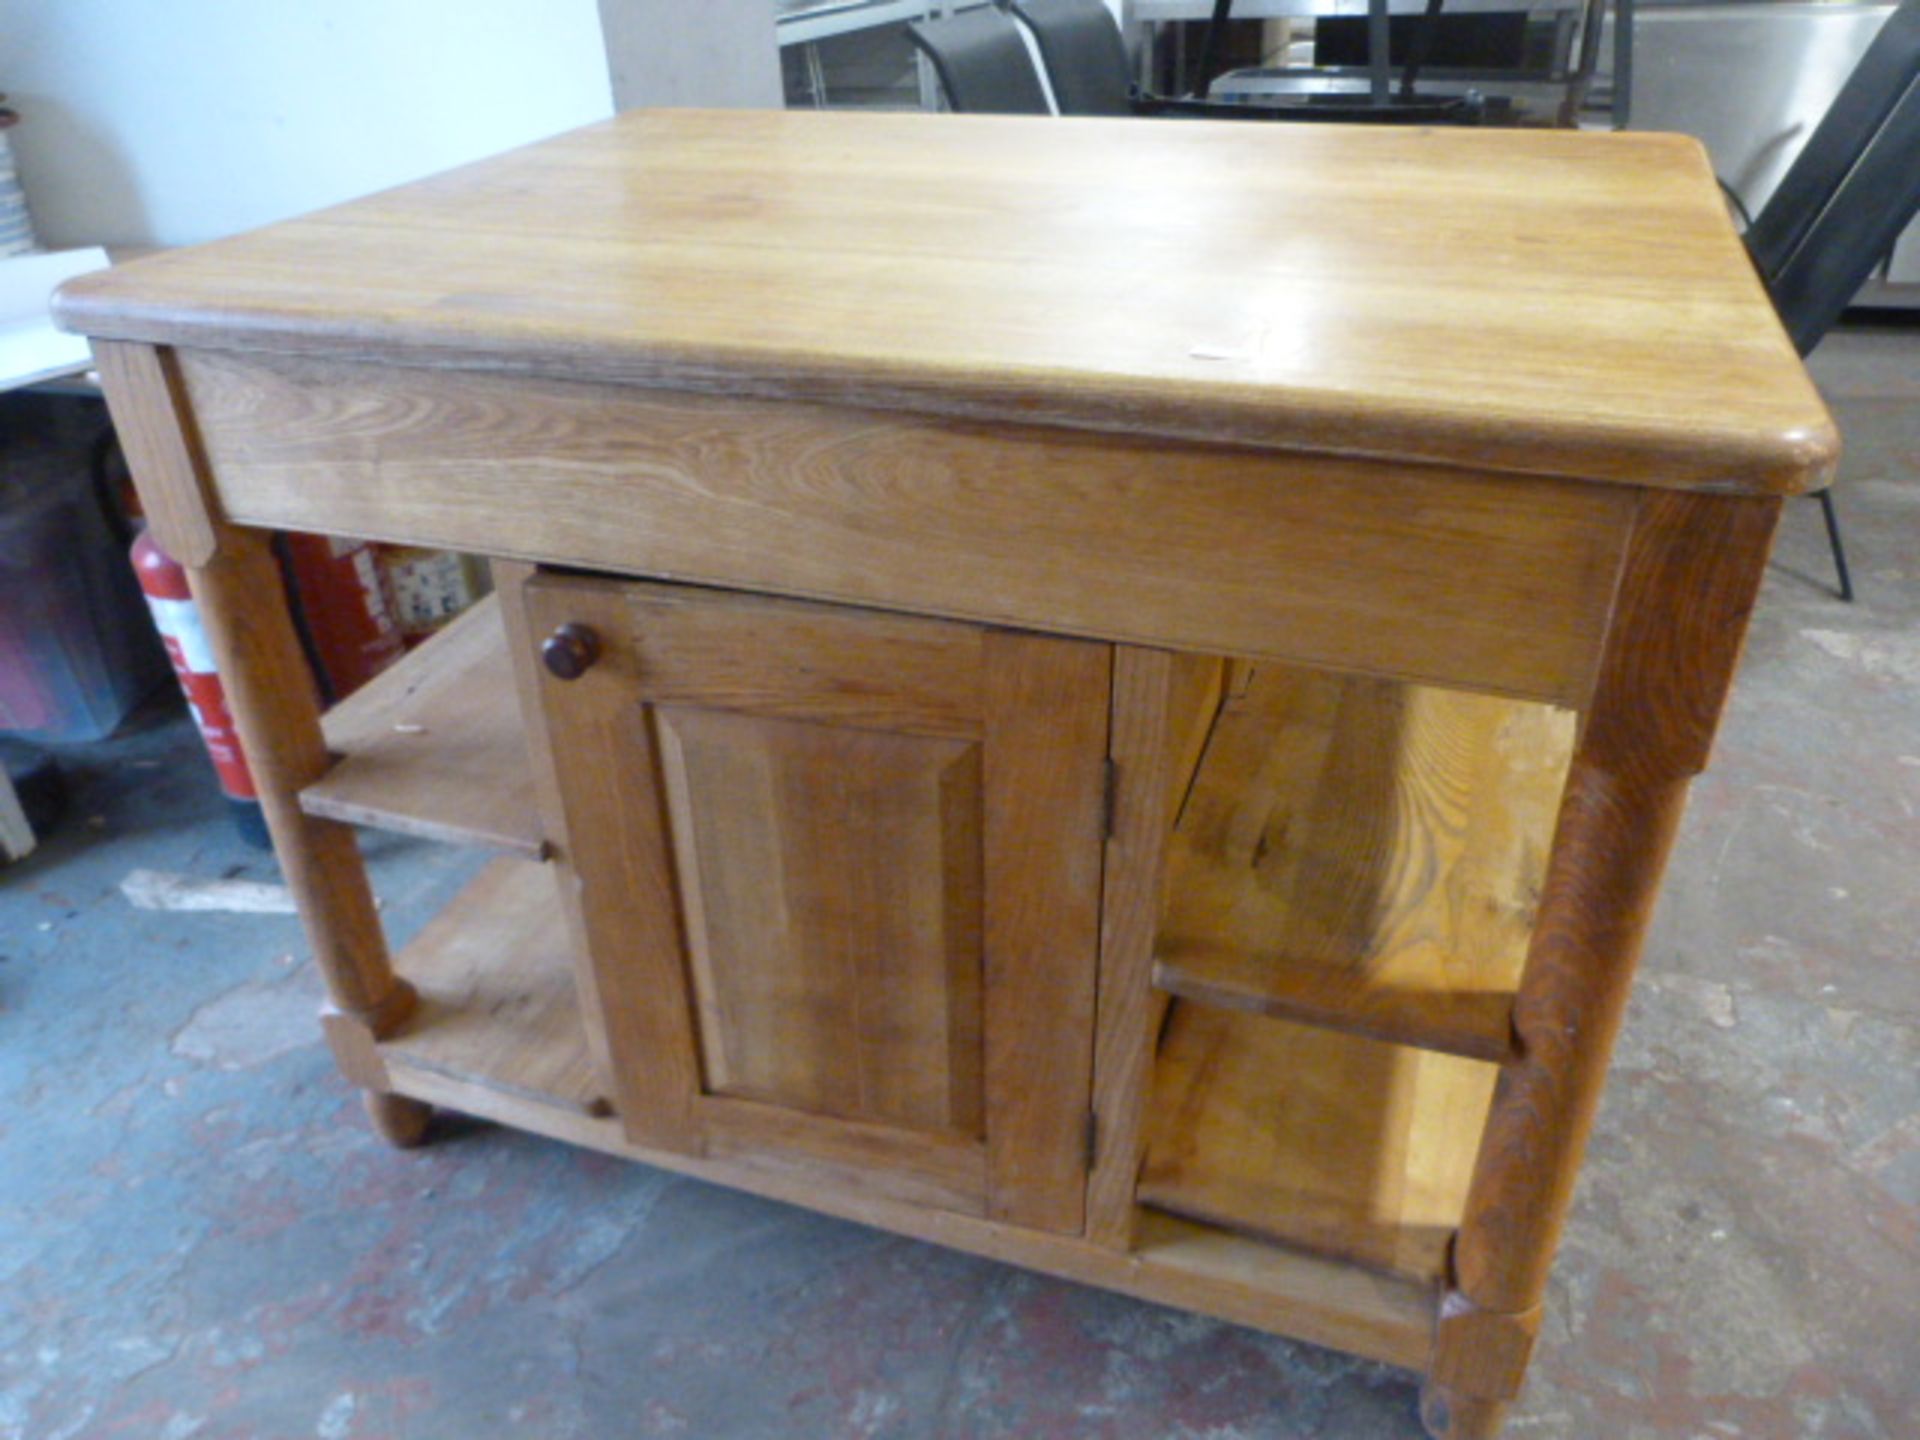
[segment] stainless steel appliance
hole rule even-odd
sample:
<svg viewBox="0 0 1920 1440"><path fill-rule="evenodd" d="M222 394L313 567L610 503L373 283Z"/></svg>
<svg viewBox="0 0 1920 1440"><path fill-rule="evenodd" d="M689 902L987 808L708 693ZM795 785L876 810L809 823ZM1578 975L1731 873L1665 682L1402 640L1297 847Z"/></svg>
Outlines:
<svg viewBox="0 0 1920 1440"><path fill-rule="evenodd" d="M1706 143L1719 174L1754 214L1763 206L1894 6L1882 3L1776 3L1649 5L1642 0L1633 31L1632 127L1692 134ZM1890 268L1863 293L1863 303L1920 307L1920 229L1916 227L1896 247Z"/></svg>

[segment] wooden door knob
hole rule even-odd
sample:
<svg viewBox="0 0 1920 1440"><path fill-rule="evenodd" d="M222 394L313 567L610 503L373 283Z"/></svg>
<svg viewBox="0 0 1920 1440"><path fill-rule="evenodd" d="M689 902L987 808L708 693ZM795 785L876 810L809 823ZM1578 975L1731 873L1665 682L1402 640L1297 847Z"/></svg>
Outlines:
<svg viewBox="0 0 1920 1440"><path fill-rule="evenodd" d="M589 627L575 622L559 625L542 644L541 653L544 664L552 675L564 682L579 679L600 657L599 636Z"/></svg>

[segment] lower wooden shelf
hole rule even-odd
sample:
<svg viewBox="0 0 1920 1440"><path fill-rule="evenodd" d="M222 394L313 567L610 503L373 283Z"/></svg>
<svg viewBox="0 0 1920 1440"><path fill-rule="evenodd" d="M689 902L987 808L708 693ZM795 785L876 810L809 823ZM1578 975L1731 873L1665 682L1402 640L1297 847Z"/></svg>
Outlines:
<svg viewBox="0 0 1920 1440"><path fill-rule="evenodd" d="M576 1108L435 1071L402 1066L392 1071L396 1091L424 1102L884 1230L1417 1371L1428 1365L1438 1310L1438 1288L1410 1277L1376 1272L1165 1215L1143 1214L1133 1250L1122 1252L1077 1237L1032 1230L851 1187L824 1185L800 1175L729 1157L698 1157L634 1145L614 1118L585 1115Z"/></svg>
<svg viewBox="0 0 1920 1440"><path fill-rule="evenodd" d="M299 794L301 808L310 815L456 843L472 843L537 860L547 853L497 596L488 596L443 631L325 714L321 725L329 750L339 757L330 771Z"/></svg>
<svg viewBox="0 0 1920 1440"><path fill-rule="evenodd" d="M550 866L504 857L494 860L397 956L396 969L420 991L421 1004L404 1029L378 1046L392 1076L424 1073L547 1104L581 1116L609 1114L577 996L568 936L559 905L557 873Z"/></svg>
<svg viewBox="0 0 1920 1440"><path fill-rule="evenodd" d="M1141 1205L1419 1280L1437 1282L1445 1275L1449 1242L1458 1224L1498 1068L1485 1063L1249 1014L1176 1001L1168 1019L1149 1102L1146 1156L1137 1191Z"/></svg>
<svg viewBox="0 0 1920 1440"><path fill-rule="evenodd" d="M1203 1224L1176 1214L1143 1212L1133 1248L1125 1253L1076 1237L1030 1230L941 1206L891 1196L883 1186L822 1182L819 1166L785 1167L753 1155L687 1155L634 1145L610 1110L588 1048L552 867L502 856L494 861L397 956L397 968L421 991L422 1005L403 1031L378 1045L393 1091L423 1102L969 1252L1413 1369L1427 1363L1439 1292L1418 1266L1403 1273L1368 1270L1336 1258L1269 1243L1232 1224ZM1218 1017L1245 1024L1250 1016Z"/></svg>

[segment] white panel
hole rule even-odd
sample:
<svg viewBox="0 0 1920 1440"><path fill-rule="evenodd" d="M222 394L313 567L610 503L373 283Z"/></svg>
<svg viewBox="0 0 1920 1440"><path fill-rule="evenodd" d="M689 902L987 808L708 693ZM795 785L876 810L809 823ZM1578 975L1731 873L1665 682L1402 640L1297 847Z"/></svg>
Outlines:
<svg viewBox="0 0 1920 1440"><path fill-rule="evenodd" d="M1897 245L1893 254L1888 279L1894 284L1920 285L1920 224L1908 228Z"/></svg>
<svg viewBox="0 0 1920 1440"><path fill-rule="evenodd" d="M5 88L25 119L11 132L37 228L45 244L185 244L252 227L422 176L606 116L612 109L596 0L41 0L7 0L0 4L0 42Z"/></svg>
<svg viewBox="0 0 1920 1440"><path fill-rule="evenodd" d="M1774 4L1644 8L1636 18L1632 122L1636 130L1671 130L1694 135L1706 145L1718 173L1757 216L1891 11L1891 4Z"/></svg>
<svg viewBox="0 0 1920 1440"><path fill-rule="evenodd" d="M759 108L781 108L784 101L772 0L635 0L599 0L616 106L623 110L645 105Z"/></svg>

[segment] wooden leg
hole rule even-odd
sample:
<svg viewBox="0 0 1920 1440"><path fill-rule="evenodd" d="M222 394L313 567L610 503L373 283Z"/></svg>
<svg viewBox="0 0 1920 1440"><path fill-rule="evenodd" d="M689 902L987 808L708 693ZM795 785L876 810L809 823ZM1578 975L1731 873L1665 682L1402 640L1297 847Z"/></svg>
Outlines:
<svg viewBox="0 0 1920 1440"><path fill-rule="evenodd" d="M1500 1075L1455 1251L1452 1292L1443 1307L1430 1374L1438 1387L1460 1397L1505 1401L1518 1393L1532 1345L1541 1300L1628 996L1633 969L1686 791L1684 782L1636 787L1577 759L1568 784L1528 965L1515 1006L1516 1055Z"/></svg>
<svg viewBox="0 0 1920 1440"><path fill-rule="evenodd" d="M396 1094L364 1091L362 1099L376 1133L390 1145L402 1149L416 1148L424 1142L433 1111L431 1105Z"/></svg>
<svg viewBox="0 0 1920 1440"><path fill-rule="evenodd" d="M1492 1440L1502 1431L1508 1406L1508 1402L1461 1395L1429 1379L1421 1394L1421 1419L1424 1427L1433 1440Z"/></svg>
<svg viewBox="0 0 1920 1440"><path fill-rule="evenodd" d="M335 1008L365 1024L376 1038L391 1034L412 1011L417 1000L412 987L395 975L352 827L303 814L297 792L329 769L312 680L286 608L282 581L265 533L219 526L217 551L203 564L189 567L189 581L220 671L277 854Z"/></svg>
<svg viewBox="0 0 1920 1440"><path fill-rule="evenodd" d="M1514 1057L1503 1066L1477 1159L1435 1337L1426 1410L1433 1434L1455 1440L1495 1434L1506 1402L1519 1393L1540 1319L1539 1309L1629 993L1632 976L1691 777L1704 768L1766 560L1780 502L1665 494L1644 498L1625 562L1598 681L1567 782L1538 916L1514 1010Z"/></svg>
<svg viewBox="0 0 1920 1440"><path fill-rule="evenodd" d="M167 353L142 345L100 342L94 348L113 417L157 541L187 569L190 586L237 725L276 852L336 1013L371 1041L394 1033L418 1003L413 988L394 974L355 835L349 826L304 815L297 794L331 767L320 726L314 684L287 608L284 584L264 533L231 526L220 516L184 389Z"/></svg>

